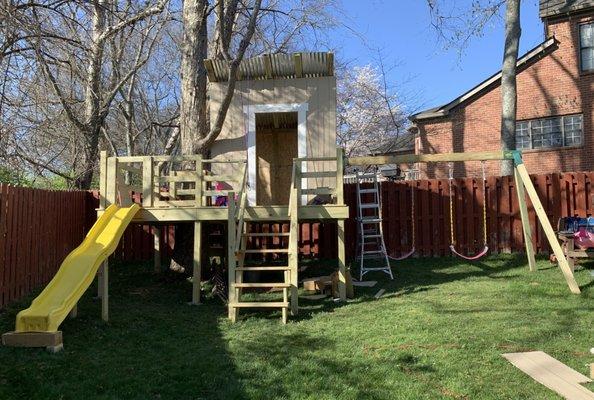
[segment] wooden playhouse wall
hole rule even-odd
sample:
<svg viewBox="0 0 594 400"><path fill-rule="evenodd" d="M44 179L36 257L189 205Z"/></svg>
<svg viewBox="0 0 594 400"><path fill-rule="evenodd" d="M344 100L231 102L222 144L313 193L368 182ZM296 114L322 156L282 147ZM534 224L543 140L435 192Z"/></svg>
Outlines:
<svg viewBox="0 0 594 400"><path fill-rule="evenodd" d="M307 120L307 157L334 157L336 153L336 77L323 77L245 81L238 81L233 98L226 117L221 134L215 142L211 150L213 158L237 160L247 158L247 118L243 112L245 106L252 105L308 103ZM209 88L211 102L210 114L212 123L220 106L227 82L211 82ZM314 182L309 182L309 187L322 186L335 187L335 179L325 178ZM325 170L330 170L330 163L315 162L308 165L308 171ZM232 168L228 165L221 168ZM232 173L237 171L223 171Z"/></svg>

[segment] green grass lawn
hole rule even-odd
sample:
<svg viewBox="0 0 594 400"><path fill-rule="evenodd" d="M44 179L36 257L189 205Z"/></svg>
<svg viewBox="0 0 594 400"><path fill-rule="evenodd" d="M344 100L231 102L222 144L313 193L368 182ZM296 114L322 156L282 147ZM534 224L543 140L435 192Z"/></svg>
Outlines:
<svg viewBox="0 0 594 400"><path fill-rule="evenodd" d="M200 306L188 306L191 283L151 274L151 265L117 265L111 268L110 323L100 321L100 304L92 299L93 287L79 305L79 318L65 321L62 327L66 349L55 355L42 349L0 348L0 399L409 399L555 399L559 397L510 365L500 353L541 349L584 374L594 358L588 351L594 346L592 277L587 269L575 273L584 293L579 296L570 294L559 270L544 260L538 261L539 272L529 274L523 257L501 255L471 265L457 259L415 259L395 264L396 278L392 283L381 275L369 276L380 281L375 288L357 289L357 298L342 306L330 300L300 301L301 313L282 326L278 313L246 313L238 324L230 324L226 318L226 308L215 298ZM30 303L32 297L0 313L0 331L13 330L16 312ZM382 287L387 293L377 301L373 296Z"/></svg>

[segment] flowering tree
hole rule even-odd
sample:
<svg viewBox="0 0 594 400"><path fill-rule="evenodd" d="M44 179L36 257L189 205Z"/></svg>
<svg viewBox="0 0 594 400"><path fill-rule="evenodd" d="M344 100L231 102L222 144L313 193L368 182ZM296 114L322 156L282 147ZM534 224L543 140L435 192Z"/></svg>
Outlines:
<svg viewBox="0 0 594 400"><path fill-rule="evenodd" d="M339 77L337 86L337 139L338 145L344 148L347 156L352 156L377 153L383 153L393 151L406 145L410 139L409 135L404 135L407 122L407 113L396 92L387 85L385 77L380 68L368 65L343 70Z"/></svg>

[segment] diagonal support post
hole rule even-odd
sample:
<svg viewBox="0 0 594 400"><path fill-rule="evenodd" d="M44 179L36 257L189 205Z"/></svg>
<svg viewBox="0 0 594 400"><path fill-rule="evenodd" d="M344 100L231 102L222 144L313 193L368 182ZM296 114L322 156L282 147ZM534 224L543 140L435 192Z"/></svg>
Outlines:
<svg viewBox="0 0 594 400"><path fill-rule="evenodd" d="M559 267L562 272L571 292L578 295L581 291L576 281L573 272L570 267L563 251L542 204L521 157L520 151L513 154L516 174L522 182L527 194L532 203L539 221L542 227L546 237L557 259Z"/></svg>

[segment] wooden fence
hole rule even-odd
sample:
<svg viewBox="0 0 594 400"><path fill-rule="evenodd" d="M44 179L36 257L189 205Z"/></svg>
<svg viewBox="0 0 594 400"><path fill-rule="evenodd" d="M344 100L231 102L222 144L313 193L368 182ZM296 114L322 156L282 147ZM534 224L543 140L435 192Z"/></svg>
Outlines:
<svg viewBox="0 0 594 400"><path fill-rule="evenodd" d="M80 243L95 220L98 197L96 192L72 191L53 191L13 187L0 184L0 307L29 293L31 289L44 285L50 280L66 255ZM420 180L405 182L384 182L381 187L383 205L384 229L388 251L393 257L409 251L412 245L412 222L414 217L416 256L448 256L450 242L449 191L448 180ZM492 252L523 251L523 238L517 198L513 180L507 177L489 177L486 183L488 244ZM533 181L551 221L554 225L560 216L592 216L594 172L534 175ZM472 254L482 248L482 184L480 180L469 178L454 180L454 220L458 251ZM299 244L302 257L336 258L336 225L313 222L301 223ZM149 226L131 225L125 233L113 257L127 261L138 261L151 259L153 255L153 237ZM356 247L356 186L348 183L344 189L345 201L350 207L350 218L346 222L346 238L347 258L353 259ZM528 203L535 250L546 253L549 249L530 203ZM163 258L170 256L175 240L174 227L164 226L161 234ZM280 229L264 223L268 227L257 228L270 231ZM411 216L411 201L414 197L415 213Z"/></svg>
<svg viewBox="0 0 594 400"><path fill-rule="evenodd" d="M449 256L450 232L449 184L447 179L436 179L401 182L386 182L381 185L383 224L387 248L390 255L395 256L408 252L412 245L412 219L414 218L416 256ZM488 244L491 252L525 251L517 195L512 177L488 177L485 184L487 208L487 230ZM594 172L578 172L574 173L533 175L532 180L554 228L561 216L591 216L593 205L592 183L594 179ZM483 187L481 179L465 178L452 181L455 240L459 251L472 254L483 248ZM353 257L356 246L356 185L345 185L345 202L350 205L350 219L346 222L347 258ZM548 252L549 248L531 203L527 200L534 247L537 252ZM411 201L414 197L414 217L411 213Z"/></svg>
<svg viewBox="0 0 594 400"><path fill-rule="evenodd" d="M70 192L64 191L54 191L14 187L0 184L0 307L27 294L34 288L41 286L50 280L67 254L80 243L87 229L85 218L87 193L83 191Z"/></svg>

